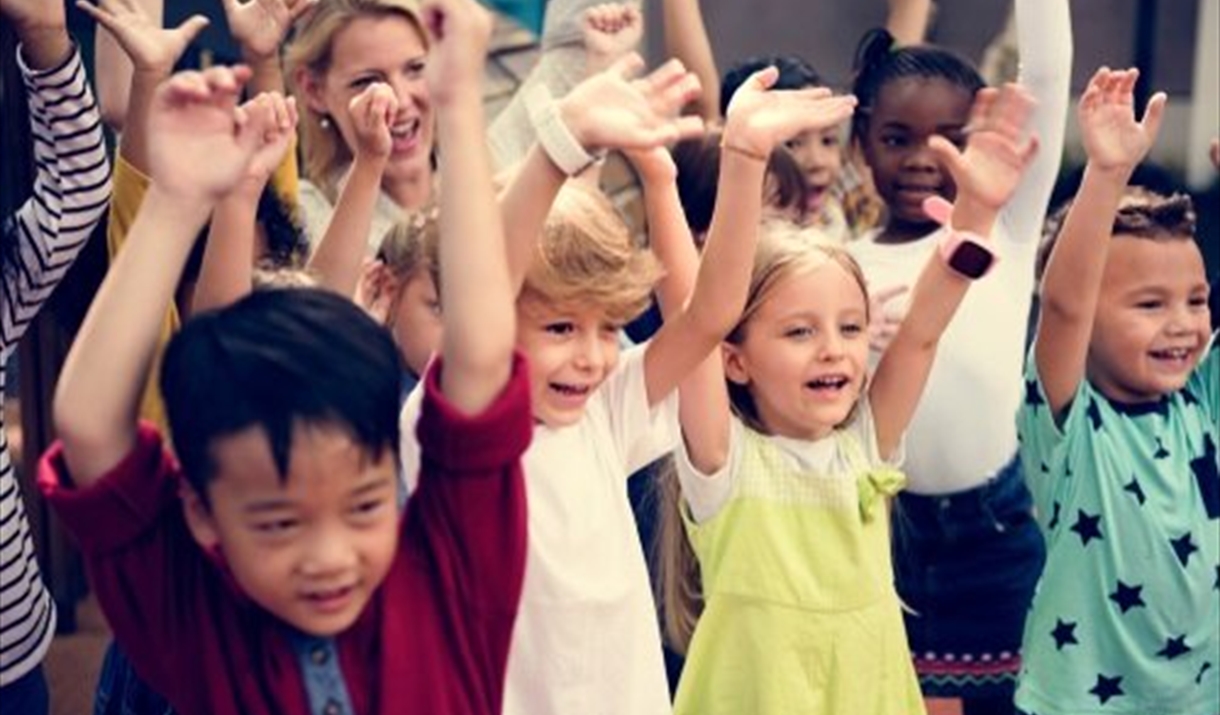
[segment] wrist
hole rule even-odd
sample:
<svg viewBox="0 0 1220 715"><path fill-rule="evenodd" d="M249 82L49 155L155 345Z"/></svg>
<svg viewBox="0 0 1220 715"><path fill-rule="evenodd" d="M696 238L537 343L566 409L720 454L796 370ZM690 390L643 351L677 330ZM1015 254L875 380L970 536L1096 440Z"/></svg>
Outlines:
<svg viewBox="0 0 1220 715"><path fill-rule="evenodd" d="M998 209L977 201L967 195L962 195L953 203L951 229L961 232L965 232L984 236L990 234L992 228L998 215Z"/></svg>
<svg viewBox="0 0 1220 715"><path fill-rule="evenodd" d="M17 29L21 47L21 52L27 66L34 71L48 70L62 64L72 52L73 44L64 26L51 24L39 25L30 24Z"/></svg>
<svg viewBox="0 0 1220 715"><path fill-rule="evenodd" d="M721 136L720 147L724 150L767 163L774 147L767 142L762 141L740 123L730 120L726 125Z"/></svg>
<svg viewBox="0 0 1220 715"><path fill-rule="evenodd" d="M566 175L573 176L580 174L602 158L605 153L597 150L581 122L581 108L573 101L555 102L545 87L538 85L528 90L526 99L527 109L539 144L552 163Z"/></svg>

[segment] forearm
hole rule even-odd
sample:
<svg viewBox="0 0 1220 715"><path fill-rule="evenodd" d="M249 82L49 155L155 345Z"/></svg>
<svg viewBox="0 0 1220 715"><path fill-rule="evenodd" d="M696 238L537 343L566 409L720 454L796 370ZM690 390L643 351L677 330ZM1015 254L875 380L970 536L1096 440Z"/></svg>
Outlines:
<svg viewBox="0 0 1220 715"><path fill-rule="evenodd" d="M462 191L442 191L439 216L440 230L441 300L444 312L442 390L455 407L469 414L479 413L496 398L509 378L515 337L515 290L508 267L504 229L496 205L489 154L481 138L485 129L481 95L478 87L464 88L438 114L438 138L445 149L440 162L441 186L462 187Z"/></svg>
<svg viewBox="0 0 1220 715"><path fill-rule="evenodd" d="M927 30L933 5L932 0L889 0L889 10L886 23L886 28L895 39L899 46L908 46L922 44L925 40Z"/></svg>
<svg viewBox="0 0 1220 715"><path fill-rule="evenodd" d="M30 68L36 70L46 70L57 66L65 61L74 49L65 25L52 23L48 25L18 27L17 32L23 59ZM45 0L50 2L55 0Z"/></svg>
<svg viewBox="0 0 1220 715"><path fill-rule="evenodd" d="M699 257L682 209L676 186L673 180L650 185L646 180L644 188L644 194L649 240L652 249L664 269L664 274L657 286L656 293L663 318L667 318L680 311L693 290L698 270Z"/></svg>
<svg viewBox="0 0 1220 715"><path fill-rule="evenodd" d="M198 202L184 201L163 194L153 185L133 226L125 249L119 253L96 296L68 356L56 390L54 409L55 427L63 442L65 459L78 486L87 486L112 468L134 445L139 401L153 358L165 309L172 303L180 272L199 229L207 218L207 207Z"/></svg>
<svg viewBox="0 0 1220 715"><path fill-rule="evenodd" d="M362 265L366 252L379 193L384 160L369 160L358 156L339 197L326 232L309 262L309 268L316 273L322 286L346 296L353 295L359 280Z"/></svg>
<svg viewBox="0 0 1220 715"><path fill-rule="evenodd" d="M97 24L95 32L94 56L95 60L95 81L102 118L108 127L118 135L125 131L126 117L130 99L133 65L112 34Z"/></svg>
<svg viewBox="0 0 1220 715"><path fill-rule="evenodd" d="M251 68L253 73L250 81L247 86L251 96L264 92L275 92L284 93L286 87L280 59L277 54L262 58L248 53L243 53L243 62Z"/></svg>
<svg viewBox="0 0 1220 715"><path fill-rule="evenodd" d="M719 120L720 92L720 78L700 7L699 0L663 0L662 7L666 55L681 60L686 67L698 77L702 88L701 94L694 102L698 115L708 121Z"/></svg>
<svg viewBox="0 0 1220 715"><path fill-rule="evenodd" d="M124 130L120 142L120 152L132 167L145 174L149 173L148 128L148 119L154 95L159 84L169 76L171 68L136 68L131 76Z"/></svg>
<svg viewBox="0 0 1220 715"><path fill-rule="evenodd" d="M253 182L236 190L218 204L212 215L206 246L192 304L192 312L197 313L231 304L252 291L252 275L256 236L257 207L263 183Z"/></svg>
<svg viewBox="0 0 1220 715"><path fill-rule="evenodd" d="M499 198L500 211L506 246L511 289L514 298L519 291L533 259L539 238L555 199L567 178L554 164L539 145L534 144Z"/></svg>

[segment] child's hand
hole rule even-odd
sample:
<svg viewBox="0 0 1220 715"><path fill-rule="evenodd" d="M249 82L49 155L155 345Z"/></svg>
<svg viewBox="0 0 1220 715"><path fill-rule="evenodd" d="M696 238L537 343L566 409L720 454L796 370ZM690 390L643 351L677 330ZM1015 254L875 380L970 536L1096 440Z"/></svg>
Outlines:
<svg viewBox="0 0 1220 715"><path fill-rule="evenodd" d="M317 5L318 0L223 0L224 11L232 36L242 49L246 61L255 61L275 56L289 29L295 21Z"/></svg>
<svg viewBox="0 0 1220 715"><path fill-rule="evenodd" d="M624 154L635 169L642 184L646 186L658 186L672 184L677 180L677 167L669 150L663 146L659 146L649 149L639 149L625 150Z"/></svg>
<svg viewBox="0 0 1220 715"><path fill-rule="evenodd" d="M366 259L362 267L359 281L352 300L380 325L388 324L397 284L392 274L380 260Z"/></svg>
<svg viewBox="0 0 1220 715"><path fill-rule="evenodd" d="M277 92L266 92L260 94L242 106L246 116L246 129L253 133L261 133L263 143L254 154L247 170L247 182L261 191L292 145L298 120L298 114L294 98L285 96Z"/></svg>
<svg viewBox="0 0 1220 715"><path fill-rule="evenodd" d="M265 126L252 127L245 110L236 106L243 84L250 78L250 70L244 66L232 67L214 67L202 72L181 72L171 77L159 87L153 99L148 120L150 171L153 181L163 192L186 200L214 203L228 193L246 175L253 157L265 143Z"/></svg>
<svg viewBox="0 0 1220 715"><path fill-rule="evenodd" d="M1035 100L1029 92L1017 84L1008 83L1002 89L986 88L979 91L971 111L966 149L961 151L945 137L936 134L928 140L928 146L951 174L957 187L959 206L964 202L987 212L998 212L1012 196L1037 149L1037 137L1024 137L1024 127L1034 108ZM960 216L963 212L957 211L954 216Z"/></svg>
<svg viewBox="0 0 1220 715"><path fill-rule="evenodd" d="M633 3L608 3L587 8L584 15L583 32L584 43L587 53L587 74L591 75L603 71L617 60L638 47L643 37L644 23L639 7Z"/></svg>
<svg viewBox="0 0 1220 715"><path fill-rule="evenodd" d="M357 158L376 161L388 158L392 148L392 139L390 129L399 106L397 98L390 86L384 83L376 82L368 86L363 92L352 99L349 105L349 112L356 137L355 153Z"/></svg>
<svg viewBox="0 0 1220 715"><path fill-rule="evenodd" d="M770 91L778 77L778 70L771 67L757 72L744 82L731 99L727 112L724 134L724 145L758 157L768 157L777 145L805 131L819 131L838 125L851 117L856 104L856 97L849 95L833 96L830 90L825 88Z"/></svg>
<svg viewBox="0 0 1220 715"><path fill-rule="evenodd" d="M431 99L438 107L447 105L464 92L477 94L481 98L485 62L493 26L493 19L490 13L473 0L426 0L422 8L423 21L432 39L425 77Z"/></svg>
<svg viewBox="0 0 1220 715"><path fill-rule="evenodd" d="M643 68L643 60L634 52L612 64L610 68L581 82L559 102L559 111L567 127L586 150L615 149L646 149L664 145L700 134L703 130L702 119L691 116L679 116L680 109L699 94L700 86L697 77L686 70L680 61L672 60L642 79L630 80Z"/></svg>
<svg viewBox="0 0 1220 715"><path fill-rule="evenodd" d="M96 3L78 0L76 5L110 33L128 56L137 72L148 72L161 76L168 75L191 42L210 23L203 15L194 15L175 28L164 28L148 17L139 3L132 0L100 0ZM47 0L49 4L55 4L54 0Z"/></svg>
<svg viewBox="0 0 1220 715"><path fill-rule="evenodd" d="M1079 102L1078 119L1090 165L1104 171L1131 171L1145 156L1155 141L1161 122L1167 97L1164 93L1157 93L1149 101L1143 121L1135 120L1133 92L1139 70L1133 69L1116 71L1102 66L1094 75Z"/></svg>

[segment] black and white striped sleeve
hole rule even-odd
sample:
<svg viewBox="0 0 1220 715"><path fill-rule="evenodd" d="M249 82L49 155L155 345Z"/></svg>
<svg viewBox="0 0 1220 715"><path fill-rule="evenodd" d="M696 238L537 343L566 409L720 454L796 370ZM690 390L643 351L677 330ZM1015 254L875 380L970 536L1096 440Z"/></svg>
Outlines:
<svg viewBox="0 0 1220 715"><path fill-rule="evenodd" d="M32 71L24 62L19 47L17 57L27 91L36 174L32 196L5 222L3 240L17 243L1 253L6 258L0 269L0 359L6 358L84 246L109 204L111 172L98 107L76 48L61 65L45 71Z"/></svg>

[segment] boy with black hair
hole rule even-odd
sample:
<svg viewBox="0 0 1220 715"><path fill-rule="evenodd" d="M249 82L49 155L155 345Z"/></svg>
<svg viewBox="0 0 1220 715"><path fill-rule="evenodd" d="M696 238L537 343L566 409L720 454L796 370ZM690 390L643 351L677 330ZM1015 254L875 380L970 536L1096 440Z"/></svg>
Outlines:
<svg viewBox="0 0 1220 715"><path fill-rule="evenodd" d="M339 296L307 288L263 291L188 324L167 350L162 383L181 467L153 429L136 426L137 407L165 310L198 230L217 201L296 123L294 105L284 99L235 107L248 68L177 74L158 89L150 119L152 185L129 236L94 303L66 364L56 396L55 419L62 441L44 459L40 479L49 499L83 547L93 587L116 636L140 676L181 714L260 715L274 713L499 713L505 664L524 573L526 508L520 461L532 430L525 364L513 356L515 320L504 244L482 137L481 78L491 19L473 0L427 0L424 11L434 38L427 78L447 147L440 169L445 181L464 188L442 196L441 240L447 323L440 357L425 379L420 487L403 515L396 509L399 358L390 337L358 308Z"/></svg>
<svg viewBox="0 0 1220 715"><path fill-rule="evenodd" d="M1193 239L1194 214L1185 195L1167 197L1127 186L1130 175L1154 142L1167 101L1163 92L1152 97L1142 123L1134 118L1133 94L1138 72L1099 69L1080 100L1079 121L1089 160L1080 189L1064 221L1042 281L1040 321L1026 371L1025 399L1018 415L1021 455L1047 543L1047 560L1024 631L1024 663L1016 696L1017 708L1042 715L1082 713L1213 715L1220 710L1220 479L1216 452L1220 414L1220 353L1209 331L1208 289L1201 252Z"/></svg>

